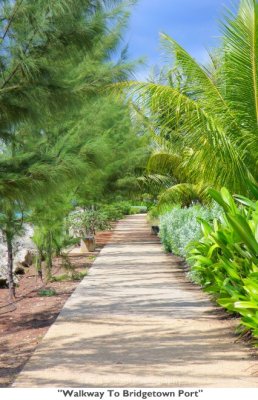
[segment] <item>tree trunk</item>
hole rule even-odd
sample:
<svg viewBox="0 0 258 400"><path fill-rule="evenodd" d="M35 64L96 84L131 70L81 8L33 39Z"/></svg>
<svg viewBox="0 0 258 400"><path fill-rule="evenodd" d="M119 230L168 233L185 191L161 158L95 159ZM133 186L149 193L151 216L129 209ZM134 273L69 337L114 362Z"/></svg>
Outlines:
<svg viewBox="0 0 258 400"><path fill-rule="evenodd" d="M9 293L9 297L10 301L13 301L15 298L15 287L13 273L13 251L12 238L11 238L7 235L6 240L7 238L7 242L8 260L8 277Z"/></svg>
<svg viewBox="0 0 258 400"><path fill-rule="evenodd" d="M38 263L37 267L37 271L38 275L42 282L43 280L43 273L42 269L43 255L41 250L38 250L38 256L37 265Z"/></svg>
<svg viewBox="0 0 258 400"><path fill-rule="evenodd" d="M52 235L50 231L48 234L47 240L48 238L47 249L47 258L46 260L47 278L48 282L52 277L52 251L53 253L52 244Z"/></svg>

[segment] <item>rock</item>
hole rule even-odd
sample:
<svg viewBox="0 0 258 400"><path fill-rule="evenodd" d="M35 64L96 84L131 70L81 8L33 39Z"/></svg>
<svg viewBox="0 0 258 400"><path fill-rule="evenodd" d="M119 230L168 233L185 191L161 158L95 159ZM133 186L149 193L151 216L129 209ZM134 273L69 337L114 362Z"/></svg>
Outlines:
<svg viewBox="0 0 258 400"><path fill-rule="evenodd" d="M29 224L24 224L24 235L16 237L13 243L14 261L14 271L18 267L28 267L32 265L33 261L33 256L36 252L36 247L32 240L33 232L33 227ZM4 278L8 276L7 271L7 257L8 259L6 242L3 237L1 230L0 232L0 277Z"/></svg>
<svg viewBox="0 0 258 400"><path fill-rule="evenodd" d="M20 265L20 263L23 267L28 268L32 265L33 265L34 258L35 254L30 250L25 250L25 256L24 254L23 256L24 252L21 252L19 257L19 261L16 261L16 265Z"/></svg>
<svg viewBox="0 0 258 400"><path fill-rule="evenodd" d="M8 282L6 278L2 277L0 277L0 288L7 288L8 286Z"/></svg>
<svg viewBox="0 0 258 400"><path fill-rule="evenodd" d="M25 271L24 267L22 263L16 263L16 266L14 270L14 274L19 275L24 275L25 273Z"/></svg>
<svg viewBox="0 0 258 400"><path fill-rule="evenodd" d="M29 250L28 250L23 263L24 266L29 266L33 265L34 258L35 254L33 254L33 252ZM27 265L24 265L25 264Z"/></svg>

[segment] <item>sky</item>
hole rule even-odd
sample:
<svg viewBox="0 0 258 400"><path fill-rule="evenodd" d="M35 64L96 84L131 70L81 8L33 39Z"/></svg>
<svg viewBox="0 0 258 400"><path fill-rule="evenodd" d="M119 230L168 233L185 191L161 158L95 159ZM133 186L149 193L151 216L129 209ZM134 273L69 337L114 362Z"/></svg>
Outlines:
<svg viewBox="0 0 258 400"><path fill-rule="evenodd" d="M177 41L201 63L205 63L208 58L206 49L210 49L218 43L220 35L219 21L224 14L227 6L232 9L232 0L139 0L138 3L133 9L128 28L125 40L129 45L129 55L130 59L136 59L143 56L145 57L145 64L139 67L136 76L139 80L147 78L151 67L164 65L165 60L162 54L159 37L159 33L162 32L167 34ZM237 0L233 0L235 5Z"/></svg>

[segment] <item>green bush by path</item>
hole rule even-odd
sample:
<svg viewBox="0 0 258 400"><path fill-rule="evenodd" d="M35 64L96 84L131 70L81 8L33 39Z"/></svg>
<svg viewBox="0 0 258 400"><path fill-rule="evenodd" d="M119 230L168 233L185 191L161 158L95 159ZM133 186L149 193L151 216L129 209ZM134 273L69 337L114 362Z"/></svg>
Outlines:
<svg viewBox="0 0 258 400"><path fill-rule="evenodd" d="M146 213L147 213L147 206L143 205L138 205L134 206L131 206L130 213L131 214Z"/></svg>
<svg viewBox="0 0 258 400"><path fill-rule="evenodd" d="M124 216L126 215L130 215L131 211L131 203L126 201L122 202L120 202L108 204L101 206L100 207L101 212L106 216L107 220L111 221L115 221L120 219Z"/></svg>
<svg viewBox="0 0 258 400"><path fill-rule="evenodd" d="M251 330L254 337L258 340L258 202L254 202L239 196L238 201L243 204L237 206L236 202L224 187L220 193L211 190L211 196L223 207L224 211L223 217L219 220L214 220L213 225L209 224L205 221L201 221L202 237L199 241L192 242L189 247L190 253L187 260L193 263L192 270L205 291L213 295L218 304L225 308L230 312L241 314L241 332L245 333Z"/></svg>
<svg viewBox="0 0 258 400"><path fill-rule="evenodd" d="M191 241L200 239L202 235L200 225L197 219L201 218L207 221L212 220L216 216L218 216L221 212L220 208L215 204L210 208L198 205L187 208L182 208L179 206L174 207L171 211L167 212L160 217L160 233L159 235L166 251L183 257L187 257L187 247Z"/></svg>
<svg viewBox="0 0 258 400"><path fill-rule="evenodd" d="M147 206L143 205L135 205L128 201L125 201L121 202L117 202L106 205L100 206L99 208L102 214L106 216L107 220L112 221L116 221L123 218L124 216L129 215L140 213L146 213L147 211Z"/></svg>
<svg viewBox="0 0 258 400"><path fill-rule="evenodd" d="M166 251L172 252L185 258L191 267L190 274L192 279L203 287L205 291L212 295L216 302L230 312L241 316L241 323L239 331L243 334L251 331L254 338L258 340L258 203L238 195L235 200L224 187L220 193L213 190L209 191L217 204L209 208L198 205L186 208L175 207L160 217L160 237Z"/></svg>

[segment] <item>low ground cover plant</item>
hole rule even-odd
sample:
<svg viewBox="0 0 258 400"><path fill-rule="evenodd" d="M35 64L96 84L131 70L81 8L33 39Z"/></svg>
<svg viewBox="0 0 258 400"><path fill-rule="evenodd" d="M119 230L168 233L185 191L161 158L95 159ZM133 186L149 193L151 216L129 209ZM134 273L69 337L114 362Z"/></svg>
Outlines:
<svg viewBox="0 0 258 400"><path fill-rule="evenodd" d="M212 221L214 217L219 215L221 211L220 207L214 204L210 207L198 205L194 205L188 208L181 208L179 205L172 208L171 210L160 216L160 237L166 251L168 252L172 252L176 255L186 257L187 255L187 245L194 240L196 241L202 237L202 233L198 218L201 218L206 221Z"/></svg>

